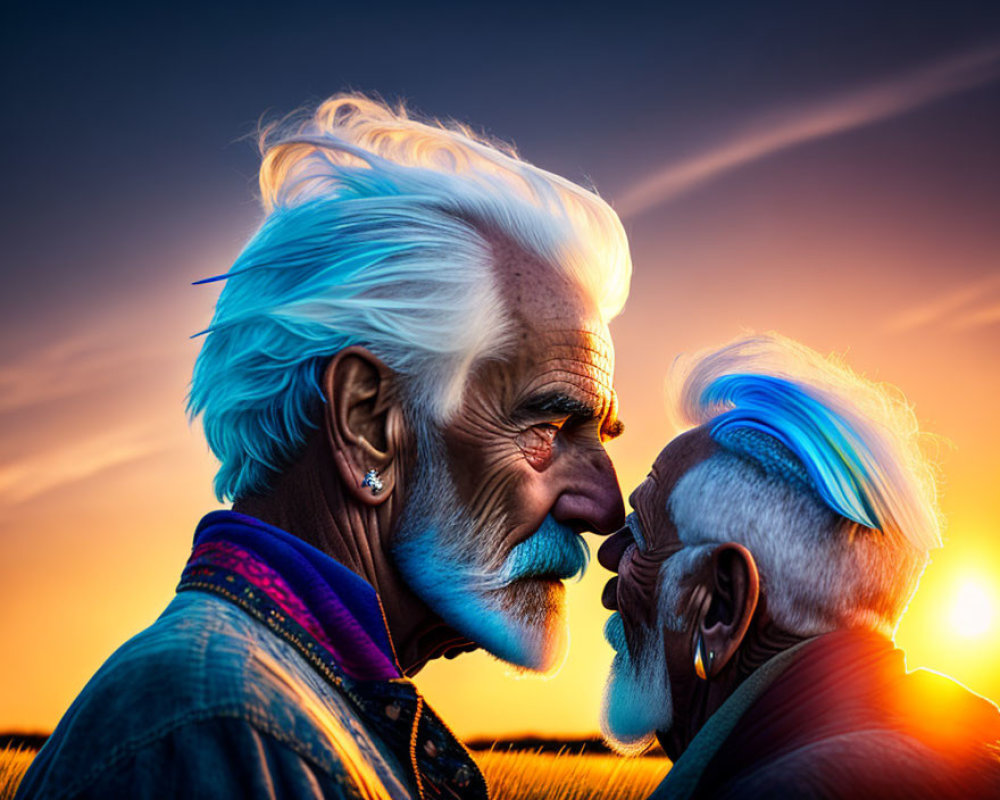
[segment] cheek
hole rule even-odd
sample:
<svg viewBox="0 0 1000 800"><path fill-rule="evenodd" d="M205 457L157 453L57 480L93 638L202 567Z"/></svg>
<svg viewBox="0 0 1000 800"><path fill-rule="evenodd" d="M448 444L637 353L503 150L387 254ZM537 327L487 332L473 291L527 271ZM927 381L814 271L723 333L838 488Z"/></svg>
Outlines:
<svg viewBox="0 0 1000 800"><path fill-rule="evenodd" d="M552 508L557 497L556 484L546 471L558 453L554 432L540 426L522 432L494 431L481 437L446 435L446 442L449 471L460 500L468 512L480 525L487 526L502 521L500 529L494 528L488 547L507 550L536 531Z"/></svg>
<svg viewBox="0 0 1000 800"><path fill-rule="evenodd" d="M685 689L693 679L693 666L690 656L690 635L686 632L680 632L663 629L663 656L667 671L675 688L680 688L683 694L689 694Z"/></svg>
<svg viewBox="0 0 1000 800"><path fill-rule="evenodd" d="M624 618L648 627L654 627L658 621L657 604L657 591L660 566L659 562L648 559L636 550L635 546L631 546L623 556L619 565L618 604Z"/></svg>
<svg viewBox="0 0 1000 800"><path fill-rule="evenodd" d="M469 514L478 524L483 535L483 546L497 556L502 555L537 531L551 510L555 501L552 482L546 475L529 467L518 449L510 448L505 454L489 464L475 482L470 480L469 493L459 498Z"/></svg>
<svg viewBox="0 0 1000 800"><path fill-rule="evenodd" d="M522 479L520 473L532 473L525 465L525 459L520 448L513 443L513 435L508 433L501 435L493 432L476 436L462 436L450 435L445 438L448 469L459 498L469 511L477 518L489 516L496 512L503 497L516 488L516 484Z"/></svg>

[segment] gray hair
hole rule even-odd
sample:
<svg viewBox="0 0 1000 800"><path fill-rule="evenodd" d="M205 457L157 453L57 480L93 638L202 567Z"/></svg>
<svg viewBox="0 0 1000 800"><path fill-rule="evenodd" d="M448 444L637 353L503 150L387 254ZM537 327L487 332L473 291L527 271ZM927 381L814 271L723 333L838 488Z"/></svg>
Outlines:
<svg viewBox="0 0 1000 800"><path fill-rule="evenodd" d="M750 549L757 562L770 613L778 624L794 634L813 635L841 628L866 628L892 636L928 561L930 549L940 545L940 517L931 465L922 454L915 415L896 390L862 379L840 363L773 333L740 340L690 361L678 394L687 421L705 425L722 449L684 474L673 489L667 508L682 541L691 544L738 542Z"/></svg>
<svg viewBox="0 0 1000 800"><path fill-rule="evenodd" d="M867 628L892 636L927 562L927 552L902 540L894 540L840 517L811 495L766 474L760 467L737 455L722 450L694 467L677 482L666 509L677 527L680 540L693 545L738 542L750 549L757 563L770 614L776 623L791 633L808 636L845 628ZM705 559L712 548L697 547Z"/></svg>

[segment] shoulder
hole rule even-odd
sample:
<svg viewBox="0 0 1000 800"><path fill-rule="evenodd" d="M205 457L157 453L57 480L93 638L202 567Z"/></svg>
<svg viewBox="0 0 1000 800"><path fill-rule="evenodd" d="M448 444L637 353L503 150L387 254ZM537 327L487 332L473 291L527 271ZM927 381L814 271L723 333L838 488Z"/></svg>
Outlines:
<svg viewBox="0 0 1000 800"><path fill-rule="evenodd" d="M121 646L98 670L68 711L64 723L95 730L114 723L118 738L146 737L156 729L165 730L205 716L236 716L263 726L289 726L289 707L301 703L303 693L322 694L335 703L337 697L293 648L231 602L198 591L180 592L154 623Z"/></svg>
<svg viewBox="0 0 1000 800"><path fill-rule="evenodd" d="M382 783L391 782L395 769L345 697L325 680L291 645L230 602L201 592L181 592L154 624L124 644L100 668L70 708L25 778L29 785L42 778L50 786L69 787L113 779L118 772L134 775L140 761L161 759L159 770L142 767L144 774L198 776L202 762L199 752L214 752L218 757L210 771L217 778L228 771L244 777L267 765L272 755L280 765L299 759L312 771L338 782L343 776L368 771ZM59 792L52 797L70 797L74 794Z"/></svg>
<svg viewBox="0 0 1000 800"><path fill-rule="evenodd" d="M143 741L130 742L129 746L112 749L99 763L72 773L62 769L37 782L29 772L18 797L42 797L52 800L87 800L91 798L137 797L162 798L236 797L240 798L354 800L389 796L380 784L366 785L342 762L334 765L317 763L286 740L281 740L238 718L216 717L190 721Z"/></svg>
<svg viewBox="0 0 1000 800"><path fill-rule="evenodd" d="M961 796L997 796L1000 785L1000 760L984 750L978 760L959 762L945 757L938 751L916 738L896 730L873 728L828 737L809 743L755 766L736 777L720 790L718 797L733 798L780 796L831 798L874 797L889 798L921 798ZM993 787L993 794L981 794L985 787Z"/></svg>

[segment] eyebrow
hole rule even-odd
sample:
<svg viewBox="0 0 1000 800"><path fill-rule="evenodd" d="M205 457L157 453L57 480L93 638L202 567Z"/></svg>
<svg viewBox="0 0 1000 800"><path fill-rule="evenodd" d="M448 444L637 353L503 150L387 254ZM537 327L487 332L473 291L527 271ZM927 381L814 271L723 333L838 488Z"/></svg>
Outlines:
<svg viewBox="0 0 1000 800"><path fill-rule="evenodd" d="M572 417L584 420L593 420L599 417L597 409L592 405L586 402L562 393L547 393L528 399L519 409L517 415L522 418L538 415L554 415ZM609 419L605 420L602 432L606 438L611 439L618 437L624 432L624 424L619 418Z"/></svg>
<svg viewBox="0 0 1000 800"><path fill-rule="evenodd" d="M537 414L552 414L564 416L572 416L587 419L595 419L598 415L596 409L590 404L562 393L549 393L530 398L520 407L519 414L525 416Z"/></svg>

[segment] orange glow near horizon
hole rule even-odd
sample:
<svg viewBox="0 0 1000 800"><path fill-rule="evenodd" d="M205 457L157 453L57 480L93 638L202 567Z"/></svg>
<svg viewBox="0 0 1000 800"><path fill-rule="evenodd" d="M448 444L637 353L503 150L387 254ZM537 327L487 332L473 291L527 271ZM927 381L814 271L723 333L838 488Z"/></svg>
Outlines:
<svg viewBox="0 0 1000 800"><path fill-rule="evenodd" d="M982 695L1000 700L1000 536L1000 428L993 399L1000 396L1000 289L996 236L972 225L983 207L971 189L958 214L955 198L938 189L939 176L915 178L916 156L901 167L897 139L882 125L849 160L838 149L826 160L800 149L741 167L725 179L626 221L636 266L630 299L611 329L616 349L616 382L625 434L608 445L626 497L645 475L657 453L673 435L664 408L663 381L676 354L721 344L746 329L778 331L824 353L837 352L860 374L898 386L914 406L922 427L936 435L945 534L896 633L910 669L925 667L948 674ZM189 428L182 412L189 374L199 343L187 339L210 318L213 291L186 285L230 263L253 220L248 218L211 241L177 241L174 252L141 253L164 282L133 287L112 301L102 296L78 307L50 310L57 323L6 333L24 346L0 361L0 658L0 729L50 730L91 675L122 642L152 622L170 600L199 517L219 506L210 490L215 465L197 427ZM609 575L593 560L584 580L569 585L570 641L568 657L555 676L521 676L481 652L431 663L415 682L459 736L588 735L596 732L602 688L612 654L601 633L607 615L599 596ZM653 159L625 153L634 172ZM595 553L601 538L586 537Z"/></svg>
<svg viewBox="0 0 1000 800"><path fill-rule="evenodd" d="M0 729L50 730L90 675L121 642L151 622L169 600L198 518L218 505L209 491L214 465L196 429L189 429L179 409L191 347L163 363L158 379L136 390L131 411L123 401L110 429L122 432L103 453L109 458L126 448L133 419L156 408L158 444L119 463L97 464L95 473L30 493L35 480L27 465L20 473L0 473L5 513L0 525L4 550L0 570L0 624L5 642L13 644L0 665L0 685L20 688L0 695ZM946 546L935 554L897 634L897 642L907 653L908 668L928 667L948 674L993 700L1000 696L996 665L1000 659L995 627L997 597L991 575L1000 574L1000 554L986 524L972 524L960 508L980 509L984 519L996 518L997 504L985 475L974 475L983 464L989 474L988 454L976 446L975 427L952 432L956 450L947 453L945 509L950 521ZM571 637L568 657L554 677L521 676L481 652L430 664L417 678L418 686L460 736L500 736L527 733L582 735L595 732L604 677L612 655L600 632L609 613L600 605L600 592L609 575L594 560L584 580L568 585ZM659 382L643 366L642 331L623 327L627 318L615 324L626 435L608 446L626 494L643 479L649 464L669 437ZM916 381L921 404L940 413L948 398L927 390L934 381ZM103 396L79 410L86 419L98 413ZM589 534L590 548L595 552L601 538ZM57 428L53 449L59 447L63 434Z"/></svg>

